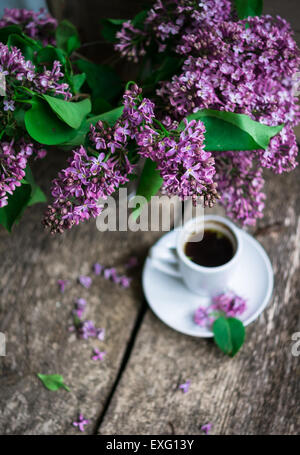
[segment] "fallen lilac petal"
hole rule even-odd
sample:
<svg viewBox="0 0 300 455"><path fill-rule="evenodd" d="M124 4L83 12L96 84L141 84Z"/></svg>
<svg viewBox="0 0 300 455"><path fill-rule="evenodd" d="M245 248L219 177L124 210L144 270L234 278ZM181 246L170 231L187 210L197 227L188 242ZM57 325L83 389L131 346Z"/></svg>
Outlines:
<svg viewBox="0 0 300 455"><path fill-rule="evenodd" d="M84 418L82 414L79 414L79 417L77 422L75 421L73 422L73 426L78 427L79 431L83 432L84 431L85 431L84 425L86 425L90 423L90 421Z"/></svg>
<svg viewBox="0 0 300 455"><path fill-rule="evenodd" d="M212 423L208 422L210 423L204 424L206 425L201 426L201 430L207 435L208 435L212 428Z"/></svg>
<svg viewBox="0 0 300 455"><path fill-rule="evenodd" d="M100 351L96 348L93 349L94 355L93 354L92 359L96 361L97 360L98 360L102 361L105 355L106 355L106 351L102 351L102 352Z"/></svg>
<svg viewBox="0 0 300 455"><path fill-rule="evenodd" d="M121 280L121 277L117 275L112 275L111 277L113 282L117 284L120 284Z"/></svg>
<svg viewBox="0 0 300 455"><path fill-rule="evenodd" d="M100 275L103 269L103 266L101 264L97 263L95 263L93 267L94 274L96 275Z"/></svg>
<svg viewBox="0 0 300 455"><path fill-rule="evenodd" d="M189 389L191 382L189 379L188 381L187 381L184 383L179 385L179 389L180 389L184 392L182 393L187 393Z"/></svg>
<svg viewBox="0 0 300 455"><path fill-rule="evenodd" d="M123 288L127 288L130 287L131 282L131 278L125 277L127 276L124 276L120 277L120 283Z"/></svg>
<svg viewBox="0 0 300 455"><path fill-rule="evenodd" d="M198 325L202 327L206 326L208 323L210 318L209 316L208 309L203 307L199 307L195 312L194 317L194 322Z"/></svg>
<svg viewBox="0 0 300 455"><path fill-rule="evenodd" d="M97 338L101 341L103 341L105 338L105 329L103 328L99 329L97 329Z"/></svg>
<svg viewBox="0 0 300 455"><path fill-rule="evenodd" d="M79 276L79 278L78 279L80 284L86 288L89 288L91 286L92 282L92 281L91 277L87 276Z"/></svg>
<svg viewBox="0 0 300 455"><path fill-rule="evenodd" d="M97 330L95 327L93 322L91 321L86 321L82 323L79 329L79 333L80 337L84 339L88 339L90 337L96 337L97 335Z"/></svg>
<svg viewBox="0 0 300 455"><path fill-rule="evenodd" d="M104 270L104 278L108 280L109 279L111 278L111 270L113 269L108 268Z"/></svg>
<svg viewBox="0 0 300 455"><path fill-rule="evenodd" d="M59 279L57 282L61 292L64 293L66 287L69 283L69 281L65 280Z"/></svg>
<svg viewBox="0 0 300 455"><path fill-rule="evenodd" d="M83 309L76 309L75 308L74 313L79 319L82 319L83 313Z"/></svg>
<svg viewBox="0 0 300 455"><path fill-rule="evenodd" d="M87 304L86 300L83 298L78 298L75 302L76 307L79 308L85 308L85 307Z"/></svg>

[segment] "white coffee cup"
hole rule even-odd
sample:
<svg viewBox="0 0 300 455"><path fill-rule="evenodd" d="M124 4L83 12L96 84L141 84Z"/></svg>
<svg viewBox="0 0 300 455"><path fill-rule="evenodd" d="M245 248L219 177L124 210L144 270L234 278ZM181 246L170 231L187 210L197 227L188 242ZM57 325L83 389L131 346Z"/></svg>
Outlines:
<svg viewBox="0 0 300 455"><path fill-rule="evenodd" d="M152 261L153 266L163 272L176 277L182 278L186 286L193 292L203 296L211 296L224 291L230 287L230 282L237 270L242 248L240 231L234 224L224 217L216 215L207 215L203 217L195 218L190 220L179 230L176 241L173 245L161 246L154 246L150 251L149 255ZM232 244L234 252L233 257L226 263L222 265L214 267L208 267L196 264L187 257L184 251L185 244L197 234L198 241L203 239L204 229L212 229L222 233L228 237Z"/></svg>

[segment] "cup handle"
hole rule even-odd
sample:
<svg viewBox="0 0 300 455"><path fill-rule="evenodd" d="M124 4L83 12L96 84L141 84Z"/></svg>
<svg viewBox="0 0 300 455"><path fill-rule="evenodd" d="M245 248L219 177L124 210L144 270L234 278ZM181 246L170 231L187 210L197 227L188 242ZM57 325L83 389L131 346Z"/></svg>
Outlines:
<svg viewBox="0 0 300 455"><path fill-rule="evenodd" d="M178 260L175 246L166 247L158 246L153 246L149 252L149 256L154 267L163 272L169 275L176 277L181 277L178 267Z"/></svg>

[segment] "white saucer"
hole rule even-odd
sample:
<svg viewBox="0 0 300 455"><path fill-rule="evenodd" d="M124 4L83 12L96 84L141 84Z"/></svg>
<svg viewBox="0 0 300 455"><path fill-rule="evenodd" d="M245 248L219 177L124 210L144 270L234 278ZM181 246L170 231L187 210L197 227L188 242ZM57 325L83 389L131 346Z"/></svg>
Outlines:
<svg viewBox="0 0 300 455"><path fill-rule="evenodd" d="M178 332L197 337L213 337L212 331L204 327L197 326L193 319L195 310L200 306L208 306L210 302L208 298L204 298L193 293L186 288L182 280L169 275L158 270L154 267L150 258L148 256L143 271L143 287L146 298L152 310L164 323ZM243 247L239 271L230 284L230 289L247 300L247 309L240 318L246 326L255 320L262 312L269 302L272 295L274 281L271 263L265 251L259 243L245 231L240 231L243 238ZM176 242L177 230L173 230L164 235L157 243L171 245Z"/></svg>

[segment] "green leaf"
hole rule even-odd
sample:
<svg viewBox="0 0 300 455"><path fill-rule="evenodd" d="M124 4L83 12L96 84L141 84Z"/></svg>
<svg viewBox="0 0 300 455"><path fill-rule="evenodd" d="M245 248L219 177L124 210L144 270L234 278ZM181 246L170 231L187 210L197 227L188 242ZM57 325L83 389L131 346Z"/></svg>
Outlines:
<svg viewBox="0 0 300 455"><path fill-rule="evenodd" d="M214 335L214 339L219 348L226 354L231 357L235 356L243 344L245 339L245 329L243 323L239 320L235 318L226 318L222 316L215 320L212 327Z"/></svg>
<svg viewBox="0 0 300 455"><path fill-rule="evenodd" d="M125 106L121 106L114 109L104 113L98 116L94 116L89 119L89 122L94 124L98 121L100 120L107 123L109 126L113 126L122 114Z"/></svg>
<svg viewBox="0 0 300 455"><path fill-rule="evenodd" d="M10 232L11 232L13 225L19 221L23 213L26 208L33 205L37 203L46 202L47 199L44 193L41 189L36 183L33 177L31 170L29 166L27 166L25 172L25 176L22 181L21 180L22 185L14 190L13 194L8 197L8 205L0 209L0 223Z"/></svg>
<svg viewBox="0 0 300 455"><path fill-rule="evenodd" d="M92 98L92 113L95 115L99 115L111 110L112 109L112 105L106 100L98 97L99 98Z"/></svg>
<svg viewBox="0 0 300 455"><path fill-rule="evenodd" d="M144 23L146 18L148 14L148 10L142 10L134 17L132 21L132 25L136 28L138 28L143 29Z"/></svg>
<svg viewBox="0 0 300 455"><path fill-rule="evenodd" d="M47 46L39 50L36 57L36 62L39 64L47 65L48 64L53 64L54 61L57 60L61 62L64 66L66 63L66 57L63 51L50 45Z"/></svg>
<svg viewBox="0 0 300 455"><path fill-rule="evenodd" d="M47 201L47 197L46 196L42 190L36 183L33 176L30 168L27 164L25 177L24 181L31 185L31 195L29 200L27 206L31 206L37 203L42 203Z"/></svg>
<svg viewBox="0 0 300 455"><path fill-rule="evenodd" d="M31 195L31 185L25 183L18 187L14 190L13 194L8 196L8 204L4 207L0 208L0 222L10 233L14 223L18 221L29 202Z"/></svg>
<svg viewBox="0 0 300 455"><path fill-rule="evenodd" d="M244 19L250 16L259 16L262 14L263 10L263 0L234 0L235 7L237 11L239 20L240 19Z"/></svg>
<svg viewBox="0 0 300 455"><path fill-rule="evenodd" d="M47 95L41 95L47 102L51 108L57 115L62 121L72 128L76 129L80 127L84 119L91 111L91 102L88 98L78 102L73 102L67 101Z"/></svg>
<svg viewBox="0 0 300 455"><path fill-rule="evenodd" d="M86 79L86 74L84 73L80 73L82 74L78 74L71 76L71 80L75 94L79 93L81 88L84 83Z"/></svg>
<svg viewBox="0 0 300 455"><path fill-rule="evenodd" d="M273 127L267 126L253 120L245 114L237 114L229 112L205 109L189 116L187 120L201 120L204 124L206 128L205 138L206 150L211 151L226 151L230 150L237 151L248 150L267 149L271 138L278 134L282 129L284 125ZM182 121L178 129L184 129L184 124Z"/></svg>
<svg viewBox="0 0 300 455"><path fill-rule="evenodd" d="M86 135L89 131L91 124L95 125L99 120L106 122L109 126L113 126L118 119L122 114L124 107L122 106L114 109L105 113L87 118L82 124L73 137L65 141L63 145L67 147L72 147L77 146L84 143Z"/></svg>
<svg viewBox="0 0 300 455"><path fill-rule="evenodd" d="M159 68L155 71L154 71L152 75L145 80L144 86L148 89L156 85L158 82L171 79L171 78L179 69L182 64L182 59L177 57L167 56L163 61Z"/></svg>
<svg viewBox="0 0 300 455"><path fill-rule="evenodd" d="M163 180L159 173L159 172L156 168L156 163L151 160L152 159L147 158L145 162L143 170L140 179L137 191L137 196L143 196L148 201L150 201L151 197L155 195L159 190L162 186ZM143 206L140 206L133 210L132 214L135 220L140 214L142 210Z"/></svg>
<svg viewBox="0 0 300 455"><path fill-rule="evenodd" d="M80 41L77 29L72 23L67 20L63 20L58 26L56 30L56 37L57 47L65 51L69 55L78 48L80 47Z"/></svg>
<svg viewBox="0 0 300 455"><path fill-rule="evenodd" d="M105 19L101 20L102 27L101 28L101 34L105 40L109 42L114 43L118 40L116 38L116 34L120 29L121 31L122 24L127 20L123 19Z"/></svg>
<svg viewBox="0 0 300 455"><path fill-rule="evenodd" d="M40 374L36 374L43 384L47 389L52 391L56 391L61 388L66 389L64 390L70 391L69 387L64 383L64 380L62 376L58 374L46 375L38 373Z"/></svg>
<svg viewBox="0 0 300 455"><path fill-rule="evenodd" d="M86 79L87 83L91 89L93 98L102 98L108 101L110 101L117 97L121 93L122 87L122 83L119 77L114 70L109 67L105 65L101 65L92 63L84 60L77 60L75 63L79 70L86 73Z"/></svg>
<svg viewBox="0 0 300 455"><path fill-rule="evenodd" d="M9 36L12 34L22 35L22 31L20 27L16 25L10 25L0 29L0 42L6 45L9 38Z"/></svg>
<svg viewBox="0 0 300 455"><path fill-rule="evenodd" d="M51 109L48 104L39 97L35 97L32 101L32 106L26 113L24 118L25 120L25 126L28 133L33 139L42 144L49 145L58 145L69 141L76 135L77 131L71 128L65 123L60 120Z"/></svg>
<svg viewBox="0 0 300 455"><path fill-rule="evenodd" d="M9 48L10 48L14 46L20 49L25 59L28 60L34 61L35 52L36 52L42 47L38 45L37 41L35 41L25 36L26 35L11 34L8 39L7 44Z"/></svg>

